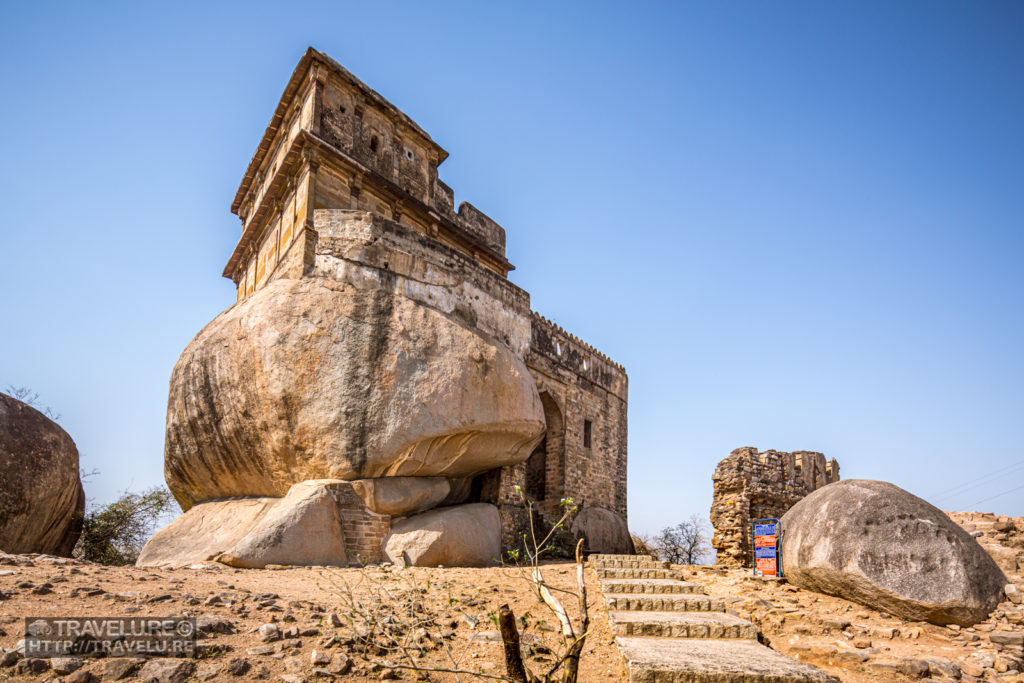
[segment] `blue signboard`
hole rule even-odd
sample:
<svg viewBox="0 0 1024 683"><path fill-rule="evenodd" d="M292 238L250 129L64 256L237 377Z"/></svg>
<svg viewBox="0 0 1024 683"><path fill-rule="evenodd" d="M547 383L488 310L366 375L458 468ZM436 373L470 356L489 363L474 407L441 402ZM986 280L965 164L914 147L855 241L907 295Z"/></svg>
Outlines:
<svg viewBox="0 0 1024 683"><path fill-rule="evenodd" d="M760 577L781 577L780 546L780 520L774 519L766 519L754 520L752 524L754 553L754 575Z"/></svg>

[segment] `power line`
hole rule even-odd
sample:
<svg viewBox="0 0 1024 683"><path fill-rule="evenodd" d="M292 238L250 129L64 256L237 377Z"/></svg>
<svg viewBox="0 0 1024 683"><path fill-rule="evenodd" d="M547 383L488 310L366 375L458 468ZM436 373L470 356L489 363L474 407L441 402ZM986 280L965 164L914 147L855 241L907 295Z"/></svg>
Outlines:
<svg viewBox="0 0 1024 683"><path fill-rule="evenodd" d="M993 501L997 498L1001 498L1007 495L1015 492L1015 490L1019 490L1024 487L1024 484L1021 485L1001 493L994 496L990 496L968 506L970 509L977 505L980 505L989 501Z"/></svg>
<svg viewBox="0 0 1024 683"><path fill-rule="evenodd" d="M1002 477L1015 472L1020 469L1024 468L1024 461L1020 461L1003 467L981 476L953 486L944 490L931 495L932 499L952 495L958 495L972 489L982 485L992 479Z"/></svg>

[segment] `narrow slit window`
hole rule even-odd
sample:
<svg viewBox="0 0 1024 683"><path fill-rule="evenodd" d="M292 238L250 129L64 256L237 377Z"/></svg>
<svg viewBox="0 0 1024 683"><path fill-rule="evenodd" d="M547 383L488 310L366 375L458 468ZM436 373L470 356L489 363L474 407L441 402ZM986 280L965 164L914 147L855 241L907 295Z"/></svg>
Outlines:
<svg viewBox="0 0 1024 683"><path fill-rule="evenodd" d="M583 442L584 448L591 448L592 438L592 420L584 420L583 438Z"/></svg>

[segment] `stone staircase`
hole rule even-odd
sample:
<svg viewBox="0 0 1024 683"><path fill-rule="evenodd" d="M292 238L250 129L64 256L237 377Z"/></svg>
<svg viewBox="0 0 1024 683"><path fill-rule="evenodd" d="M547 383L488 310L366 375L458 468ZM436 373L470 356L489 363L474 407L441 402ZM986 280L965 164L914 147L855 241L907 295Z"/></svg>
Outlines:
<svg viewBox="0 0 1024 683"><path fill-rule="evenodd" d="M757 625L725 612L723 601L705 595L703 586L683 580L682 572L671 568L670 564L644 556L620 555L591 555L587 561L598 577L607 607L610 627L625 661L631 683L836 683L836 679L807 664L796 661L759 643Z"/></svg>

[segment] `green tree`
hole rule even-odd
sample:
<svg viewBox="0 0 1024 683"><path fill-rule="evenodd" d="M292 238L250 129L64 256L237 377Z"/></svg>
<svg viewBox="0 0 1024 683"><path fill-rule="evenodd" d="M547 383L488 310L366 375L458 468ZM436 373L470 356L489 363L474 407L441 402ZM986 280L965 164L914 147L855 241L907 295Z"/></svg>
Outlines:
<svg viewBox="0 0 1024 683"><path fill-rule="evenodd" d="M151 537L160 521L177 509L177 504L168 490L163 487L155 487L141 493L126 492L117 500L85 515L82 532L73 552L73 557L106 565L129 565L134 563L146 541Z"/></svg>

